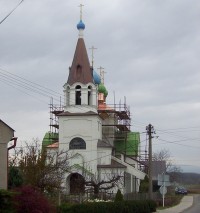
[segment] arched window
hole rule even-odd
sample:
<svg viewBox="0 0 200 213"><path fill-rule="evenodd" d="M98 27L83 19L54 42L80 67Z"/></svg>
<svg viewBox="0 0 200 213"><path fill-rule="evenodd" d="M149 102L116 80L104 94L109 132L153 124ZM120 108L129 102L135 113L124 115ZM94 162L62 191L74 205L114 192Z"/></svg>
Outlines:
<svg viewBox="0 0 200 213"><path fill-rule="evenodd" d="M86 144L84 140L81 138L77 137L75 138L74 138L70 141L69 148L70 149L86 149Z"/></svg>
<svg viewBox="0 0 200 213"><path fill-rule="evenodd" d="M79 85L77 85L75 89L76 91L76 105L81 105L81 86Z"/></svg>
<svg viewBox="0 0 200 213"><path fill-rule="evenodd" d="M88 105L91 105L91 97L92 99L91 95L91 91L92 87L90 86L88 86Z"/></svg>
<svg viewBox="0 0 200 213"><path fill-rule="evenodd" d="M66 98L67 100L66 101L67 105L70 105L70 87L68 85L67 89L67 93L66 96L67 94Z"/></svg>

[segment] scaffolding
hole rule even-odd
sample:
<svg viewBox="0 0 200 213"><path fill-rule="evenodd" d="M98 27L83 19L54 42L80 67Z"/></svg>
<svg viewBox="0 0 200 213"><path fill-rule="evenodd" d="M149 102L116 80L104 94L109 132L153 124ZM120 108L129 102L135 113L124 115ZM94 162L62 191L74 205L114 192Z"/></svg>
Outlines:
<svg viewBox="0 0 200 213"><path fill-rule="evenodd" d="M103 131L103 137L112 145L114 145L114 141L120 141L124 140L125 147L124 148L125 154L127 149L126 145L127 139L127 134L131 132L130 130L131 124L130 108L128 107L126 103L126 99L124 96L124 102L122 105L121 101L117 104L112 104L106 105L104 101L103 105L99 103L98 112L99 116L103 119L102 127L109 127L105 129L111 128L110 129L110 131ZM112 117L111 122L104 122L108 117Z"/></svg>
<svg viewBox="0 0 200 213"><path fill-rule="evenodd" d="M60 98L60 103L61 104L57 105L53 103L53 97L52 99L51 97L49 106L50 112L49 111L50 115L50 126L49 124L50 130L48 135L50 144L52 144L56 142L58 142L59 125L58 118L58 114L62 113L63 111L64 113L64 107L61 103L61 99Z"/></svg>

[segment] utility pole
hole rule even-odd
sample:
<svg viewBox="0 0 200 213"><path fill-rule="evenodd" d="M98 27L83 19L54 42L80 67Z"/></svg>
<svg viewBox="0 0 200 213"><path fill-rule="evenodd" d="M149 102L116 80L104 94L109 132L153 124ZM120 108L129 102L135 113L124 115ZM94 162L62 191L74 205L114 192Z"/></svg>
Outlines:
<svg viewBox="0 0 200 213"><path fill-rule="evenodd" d="M148 161L149 160L148 164L149 168L148 170L149 180L149 199L152 199L152 137L153 139L152 134L154 134L155 133L154 128L150 123L146 128L149 141L149 157Z"/></svg>

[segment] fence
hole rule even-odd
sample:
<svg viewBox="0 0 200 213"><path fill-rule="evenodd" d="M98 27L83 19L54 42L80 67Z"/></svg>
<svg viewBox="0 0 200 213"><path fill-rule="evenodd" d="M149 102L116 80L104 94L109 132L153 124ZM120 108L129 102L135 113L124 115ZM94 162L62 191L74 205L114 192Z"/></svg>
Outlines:
<svg viewBox="0 0 200 213"><path fill-rule="evenodd" d="M149 198L149 197L148 193L128 193L124 195L124 199L127 200L148 200ZM154 192L152 195L152 199L155 200L159 199L160 197L161 199L161 196L159 192Z"/></svg>

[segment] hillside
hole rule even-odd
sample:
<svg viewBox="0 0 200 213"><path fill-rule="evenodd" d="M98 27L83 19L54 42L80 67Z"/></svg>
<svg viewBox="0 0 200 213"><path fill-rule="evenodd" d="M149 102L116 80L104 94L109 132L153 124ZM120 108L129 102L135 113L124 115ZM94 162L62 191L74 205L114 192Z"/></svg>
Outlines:
<svg viewBox="0 0 200 213"><path fill-rule="evenodd" d="M177 182L183 185L192 185L196 184L194 185L200 184L200 174L196 173L178 173L178 175L173 173L170 173L170 176L176 176L176 182Z"/></svg>

